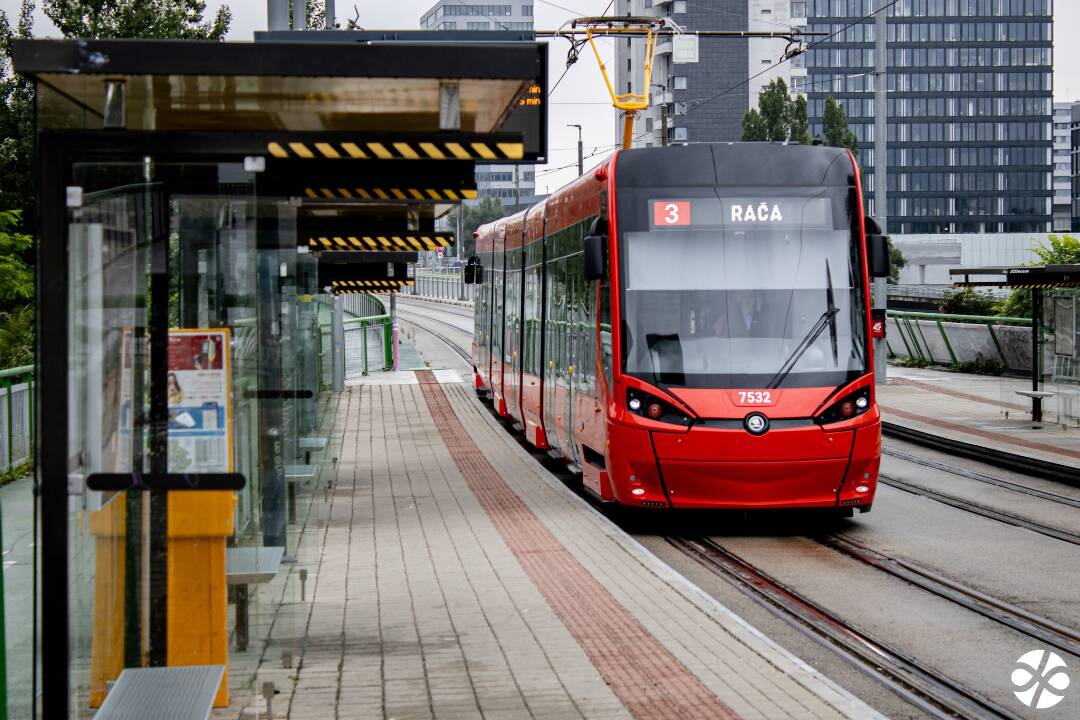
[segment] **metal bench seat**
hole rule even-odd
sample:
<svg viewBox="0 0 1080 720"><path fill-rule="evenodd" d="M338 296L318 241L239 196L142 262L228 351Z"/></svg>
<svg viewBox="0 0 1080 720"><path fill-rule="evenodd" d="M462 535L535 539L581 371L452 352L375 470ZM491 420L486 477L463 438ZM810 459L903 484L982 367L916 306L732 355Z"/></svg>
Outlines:
<svg viewBox="0 0 1080 720"><path fill-rule="evenodd" d="M95 716L95 720L146 720L151 717L160 720L208 720L225 670L223 665L129 668L123 670Z"/></svg>

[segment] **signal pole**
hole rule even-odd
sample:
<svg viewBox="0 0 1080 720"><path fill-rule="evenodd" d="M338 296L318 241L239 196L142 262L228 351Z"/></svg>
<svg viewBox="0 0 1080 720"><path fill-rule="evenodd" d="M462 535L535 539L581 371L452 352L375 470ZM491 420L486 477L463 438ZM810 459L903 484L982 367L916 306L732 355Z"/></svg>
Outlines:
<svg viewBox="0 0 1080 720"><path fill-rule="evenodd" d="M579 124L567 124L568 127L575 127L578 132L577 154L578 162L578 169L579 177L584 174L583 167L583 153L582 130L582 126Z"/></svg>
<svg viewBox="0 0 1080 720"><path fill-rule="evenodd" d="M875 97L874 118L874 181L875 215L883 233L887 234L887 133L886 66L887 13L882 9L876 14L875 21L876 58L874 80ZM887 374L886 344L884 339L874 339L875 377L877 382L885 382ZM872 308L883 310L887 309L887 278L877 278L873 281Z"/></svg>

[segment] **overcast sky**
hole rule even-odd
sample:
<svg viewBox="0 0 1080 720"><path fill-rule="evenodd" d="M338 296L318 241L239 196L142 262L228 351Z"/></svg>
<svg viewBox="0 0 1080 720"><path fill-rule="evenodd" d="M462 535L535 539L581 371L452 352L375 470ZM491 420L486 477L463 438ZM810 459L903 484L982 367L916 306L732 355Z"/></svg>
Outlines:
<svg viewBox="0 0 1080 720"><path fill-rule="evenodd" d="M566 127L567 122L582 124L586 155L617 142L617 120L607 100L607 94L595 60L590 53L582 53L581 58L569 71L550 99L548 110L549 120L549 165L537 167L537 190L541 193L555 190L576 176L576 168L554 169L576 164L577 130ZM1058 0L1055 4L1055 56L1055 101L1080 100L1080 43L1066 41L1080 25L1080 3L1075 0ZM420 17L436 0L381 0L351 3L346 0L337 0L337 16L340 22L359 14L359 24L366 29L417 29ZM560 9L544 0L535 0L534 10L537 29L555 29L571 17L600 15L608 5L608 0L557 0L557 4L574 11ZM229 35L229 40L251 40L255 31L266 28L266 0L226 0L234 15ZM550 52L549 76L552 83L564 72L567 42L554 40ZM42 13L39 0L35 33L39 36L56 35L55 29ZM0 0L0 7L11 17L18 13L19 0ZM217 0L207 0L211 14L222 3ZM777 56L783 52L784 41L777 41ZM731 85L744 78L731 76Z"/></svg>

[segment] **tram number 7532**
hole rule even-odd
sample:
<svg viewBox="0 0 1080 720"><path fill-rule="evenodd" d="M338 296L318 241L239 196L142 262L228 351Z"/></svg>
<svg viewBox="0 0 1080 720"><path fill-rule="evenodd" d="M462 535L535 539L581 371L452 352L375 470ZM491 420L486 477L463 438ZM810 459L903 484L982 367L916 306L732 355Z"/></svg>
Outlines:
<svg viewBox="0 0 1080 720"><path fill-rule="evenodd" d="M770 391L738 391L738 405L773 405L773 393Z"/></svg>

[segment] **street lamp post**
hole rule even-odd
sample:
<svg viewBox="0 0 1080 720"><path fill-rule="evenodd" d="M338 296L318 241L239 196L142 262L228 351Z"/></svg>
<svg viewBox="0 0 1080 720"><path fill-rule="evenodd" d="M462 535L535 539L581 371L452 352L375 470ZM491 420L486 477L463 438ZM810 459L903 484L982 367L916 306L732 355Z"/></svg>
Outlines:
<svg viewBox="0 0 1080 720"><path fill-rule="evenodd" d="M584 175L583 166L583 153L582 130L582 126L579 124L567 124L567 127L575 127L578 132L577 157L578 157L578 168L579 176Z"/></svg>

